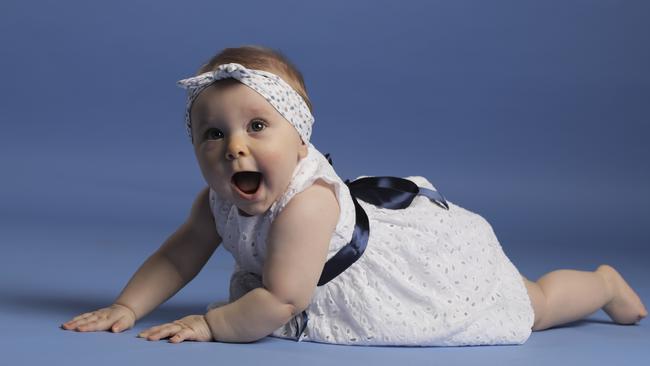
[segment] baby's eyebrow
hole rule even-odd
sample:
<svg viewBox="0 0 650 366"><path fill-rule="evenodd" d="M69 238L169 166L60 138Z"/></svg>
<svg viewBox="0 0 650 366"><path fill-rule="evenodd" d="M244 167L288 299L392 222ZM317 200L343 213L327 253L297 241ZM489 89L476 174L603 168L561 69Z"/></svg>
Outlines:
<svg viewBox="0 0 650 366"><path fill-rule="evenodd" d="M215 124L221 120L220 118L207 118L207 116L203 115L202 115L196 120L198 121L197 126L198 129L207 123L211 124Z"/></svg>
<svg viewBox="0 0 650 366"><path fill-rule="evenodd" d="M252 106L248 108L247 109L247 110L250 114L255 115L263 115L267 113L267 109L263 107L258 107Z"/></svg>
<svg viewBox="0 0 650 366"><path fill-rule="evenodd" d="M204 105L199 105L197 109L196 116L196 127L198 128L202 127L205 123L218 124L219 122L223 122L221 115L213 116L207 116L207 110ZM246 108L247 115L249 118L260 117L267 117L268 111L263 107L258 107L252 106Z"/></svg>

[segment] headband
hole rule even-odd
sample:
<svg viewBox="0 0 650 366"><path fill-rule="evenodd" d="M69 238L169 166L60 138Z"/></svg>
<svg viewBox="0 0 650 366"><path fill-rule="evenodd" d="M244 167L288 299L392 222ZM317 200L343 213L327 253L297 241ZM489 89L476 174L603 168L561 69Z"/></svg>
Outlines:
<svg viewBox="0 0 650 366"><path fill-rule="evenodd" d="M190 111L193 103L201 91L219 79L231 78L236 79L254 90L264 97L286 120L294 126L305 144L309 143L314 118L303 98L287 83L277 75L267 71L254 69L249 69L238 63L228 63L217 66L216 70L178 81L177 85L188 90L188 94L185 117L186 131L192 141Z"/></svg>

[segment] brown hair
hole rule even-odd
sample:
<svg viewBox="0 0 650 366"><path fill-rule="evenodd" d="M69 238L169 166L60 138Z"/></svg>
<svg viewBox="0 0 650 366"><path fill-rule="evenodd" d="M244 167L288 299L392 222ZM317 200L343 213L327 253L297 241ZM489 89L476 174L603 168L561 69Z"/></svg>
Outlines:
<svg viewBox="0 0 650 366"><path fill-rule="evenodd" d="M303 77L301 73L294 64L289 61L280 51L266 47L255 45L247 45L233 48L225 48L214 56L198 70L196 75L215 70L219 65L229 63L238 63L250 69L257 69L271 72L279 76L293 88L304 100L313 115L313 110L311 102L308 96Z"/></svg>

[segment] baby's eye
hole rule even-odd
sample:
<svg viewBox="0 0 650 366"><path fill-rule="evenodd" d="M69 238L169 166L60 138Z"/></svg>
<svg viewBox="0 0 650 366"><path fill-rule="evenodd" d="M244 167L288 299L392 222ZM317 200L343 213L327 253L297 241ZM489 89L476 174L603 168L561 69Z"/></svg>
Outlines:
<svg viewBox="0 0 650 366"><path fill-rule="evenodd" d="M251 124L253 130L257 132L262 130L265 125L261 120L254 120ZM262 127L257 127L260 126Z"/></svg>
<svg viewBox="0 0 650 366"><path fill-rule="evenodd" d="M222 133L219 129L213 128L208 128L210 129L206 130L205 135L206 139L211 140L217 139L222 137Z"/></svg>

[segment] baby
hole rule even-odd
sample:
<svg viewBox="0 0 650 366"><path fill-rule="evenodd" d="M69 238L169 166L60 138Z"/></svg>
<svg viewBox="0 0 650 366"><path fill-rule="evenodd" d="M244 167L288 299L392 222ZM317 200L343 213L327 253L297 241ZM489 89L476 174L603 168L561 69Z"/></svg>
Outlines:
<svg viewBox="0 0 650 366"><path fill-rule="evenodd" d="M639 297L614 268L603 264L593 271L555 270L532 282L521 275L505 254L487 220L445 199L425 177L364 177L343 181L334 171L332 161L309 142L314 118L301 73L279 52L259 46L225 48L200 69L196 76L178 82L188 90L185 124L206 185L197 195L188 218L140 267L111 306L76 316L61 326L69 331L127 330L193 279L221 243L233 255L236 264L231 280L229 301L209 305L205 314L192 315L142 331L138 336L149 340L251 342L270 335L293 340L356 345L442 345L523 344L532 332L578 320L602 308L618 324L634 324L648 314Z"/></svg>

